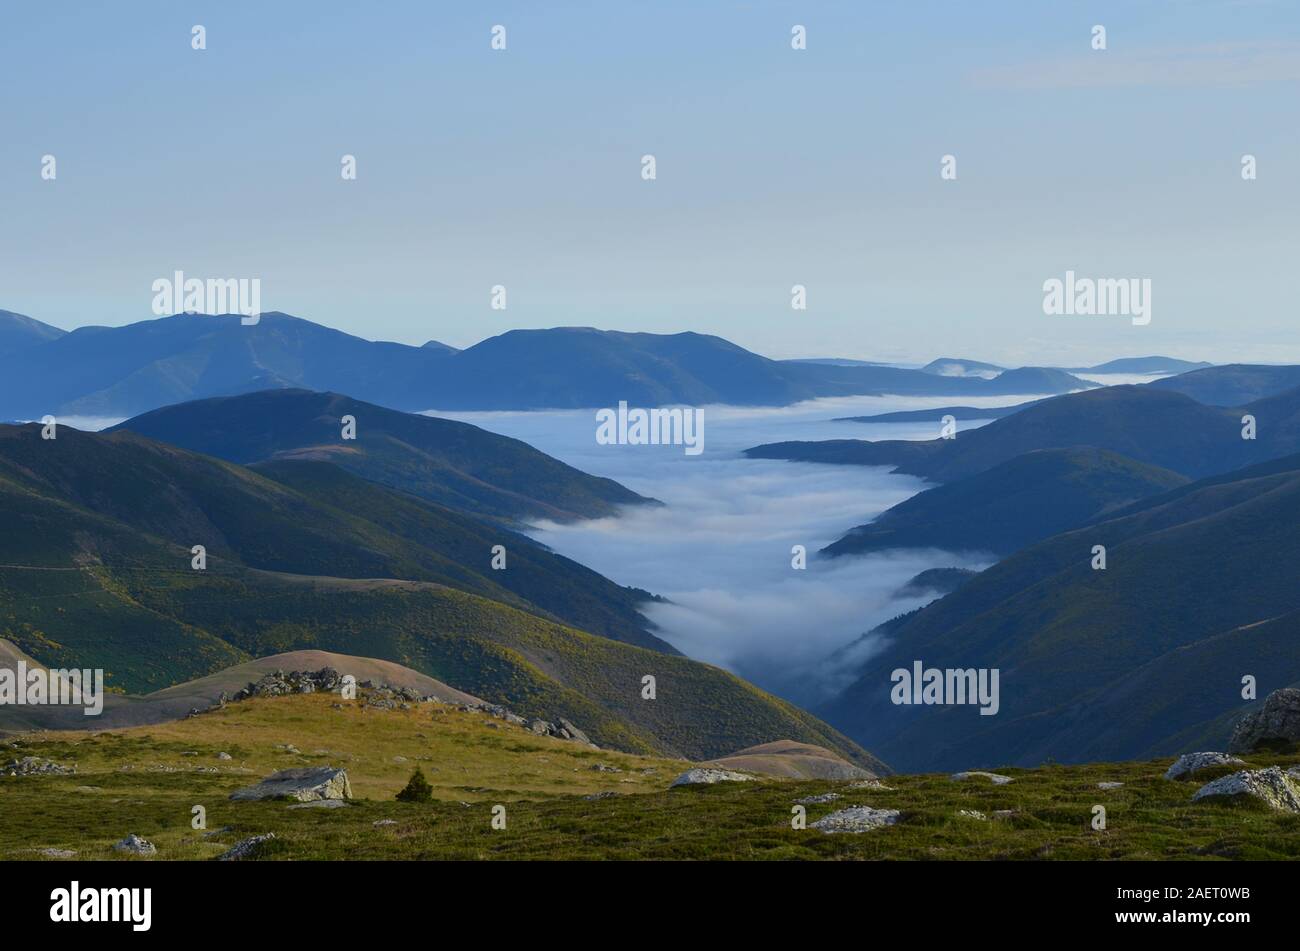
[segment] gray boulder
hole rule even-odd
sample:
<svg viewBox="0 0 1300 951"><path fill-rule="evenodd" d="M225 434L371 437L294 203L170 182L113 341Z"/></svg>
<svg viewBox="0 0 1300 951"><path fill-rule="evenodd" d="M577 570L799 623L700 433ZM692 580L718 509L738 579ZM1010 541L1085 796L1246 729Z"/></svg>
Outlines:
<svg viewBox="0 0 1300 951"><path fill-rule="evenodd" d="M1277 766L1260 770L1244 770L1222 777L1203 786L1192 795L1193 802L1208 799L1226 799L1244 796L1258 799L1277 811L1300 813L1300 786Z"/></svg>
<svg viewBox="0 0 1300 951"><path fill-rule="evenodd" d="M671 787L705 784L714 784L720 782L736 782L753 781L755 777L734 771L714 768L701 768L689 769L680 775L672 782Z"/></svg>
<svg viewBox="0 0 1300 951"><path fill-rule="evenodd" d="M1189 777L1195 773L1210 768L1226 766L1244 765L1243 761L1235 757L1219 752L1195 752L1181 755L1169 768L1164 775L1165 780L1175 780Z"/></svg>
<svg viewBox="0 0 1300 951"><path fill-rule="evenodd" d="M66 766L36 756L27 756L12 761L0 768L0 775L10 776L55 775L71 774L76 771L76 766Z"/></svg>
<svg viewBox="0 0 1300 951"><path fill-rule="evenodd" d="M951 779L955 781L963 781L973 779L985 779L996 785L1004 785L1013 782L1012 778L1004 775L983 771L965 771L952 774Z"/></svg>
<svg viewBox="0 0 1300 951"><path fill-rule="evenodd" d="M1289 748L1300 743L1300 689L1285 688L1274 691L1267 696L1259 709L1242 717L1235 726L1229 745L1229 750L1235 752L1250 752L1261 747Z"/></svg>
<svg viewBox="0 0 1300 951"><path fill-rule="evenodd" d="M810 827L827 834L844 833L859 833L897 823L901 815L900 810L884 809L876 809L865 806L856 806L834 812L812 823Z"/></svg>
<svg viewBox="0 0 1300 951"><path fill-rule="evenodd" d="M241 840L226 852L217 857L216 861L237 861L252 857L260 850L264 843L277 838L273 832L249 837Z"/></svg>
<svg viewBox="0 0 1300 951"><path fill-rule="evenodd" d="M112 846L113 850L140 855L154 855L157 851L155 845L133 833L127 835L124 839Z"/></svg>
<svg viewBox="0 0 1300 951"><path fill-rule="evenodd" d="M352 799L352 793L346 770L325 766L288 769L277 772L256 785L235 791L229 798L236 801L250 801L283 798L288 798L301 802Z"/></svg>
<svg viewBox="0 0 1300 951"><path fill-rule="evenodd" d="M558 732L565 738L572 739L589 745L593 745L587 735L564 717L558 719Z"/></svg>

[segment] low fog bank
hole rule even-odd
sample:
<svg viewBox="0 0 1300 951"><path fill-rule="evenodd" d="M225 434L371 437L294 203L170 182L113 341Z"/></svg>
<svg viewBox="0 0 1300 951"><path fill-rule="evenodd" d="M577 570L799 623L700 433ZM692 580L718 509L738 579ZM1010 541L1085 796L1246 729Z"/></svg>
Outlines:
<svg viewBox="0 0 1300 951"><path fill-rule="evenodd" d="M704 453L688 457L680 446L597 445L594 411L445 414L524 441L585 471L612 478L666 505L625 510L622 517L562 525L540 522L530 531L539 541L621 583L643 588L670 600L646 605L645 612L662 637L693 658L720 665L799 704L812 705L834 694L874 648L860 637L880 622L924 604L934 595L899 597L898 592L917 572L936 567L985 568L993 559L979 553L903 551L840 559L818 558L816 552L848 530L927 487L923 480L875 468L747 459L740 452L760 443L792 439L867 438L935 438L936 423L864 424L833 422L834 417L948 405L948 398L857 397L815 401L784 408L704 407ZM792 569L792 546L803 545L809 554L806 570ZM1007 405L1034 398L1020 396L974 401L972 405Z"/></svg>

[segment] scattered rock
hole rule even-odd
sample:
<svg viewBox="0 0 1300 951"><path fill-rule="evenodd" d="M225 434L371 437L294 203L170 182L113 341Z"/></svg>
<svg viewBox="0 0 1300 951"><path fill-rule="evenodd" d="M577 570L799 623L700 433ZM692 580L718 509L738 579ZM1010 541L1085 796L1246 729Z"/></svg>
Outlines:
<svg viewBox="0 0 1300 951"><path fill-rule="evenodd" d="M870 789L880 791L894 791L894 787L890 787L875 779L870 779L851 783L847 788L854 789Z"/></svg>
<svg viewBox="0 0 1300 951"><path fill-rule="evenodd" d="M734 782L753 781L754 777L734 771L711 768L692 768L679 775L671 784L670 788L685 785L714 784L720 782Z"/></svg>
<svg viewBox="0 0 1300 951"><path fill-rule="evenodd" d="M601 800L615 797L619 795L619 794L613 791L603 791L583 796L583 799L590 801Z"/></svg>
<svg viewBox="0 0 1300 951"><path fill-rule="evenodd" d="M66 859L75 857L78 853L74 850L54 848L40 848L33 851L44 857L55 859Z"/></svg>
<svg viewBox="0 0 1300 951"><path fill-rule="evenodd" d="M203 833L203 839L213 838L233 831L233 827L227 825Z"/></svg>
<svg viewBox="0 0 1300 951"><path fill-rule="evenodd" d="M558 727L556 731L561 738L570 739L589 745L593 745L588 737L577 727L573 723L562 717L557 719Z"/></svg>
<svg viewBox="0 0 1300 951"><path fill-rule="evenodd" d="M816 804L821 804L835 801L841 798L840 793L830 792L818 795L810 796L795 800L797 804L807 805Z"/></svg>
<svg viewBox="0 0 1300 951"><path fill-rule="evenodd" d="M230 799L238 801L249 801L282 798L288 798L303 802L318 800L340 800L353 798L346 770L323 766L280 770L254 786L238 790L230 795Z"/></svg>
<svg viewBox="0 0 1300 951"><path fill-rule="evenodd" d="M1239 796L1247 796L1260 800L1275 810L1300 813L1300 786L1277 766L1259 770L1244 770L1222 777L1203 786L1193 794L1192 800L1232 798Z"/></svg>
<svg viewBox="0 0 1300 951"><path fill-rule="evenodd" d="M242 839L226 852L217 857L217 861L237 861L256 856L265 843L276 838L275 833L267 833Z"/></svg>
<svg viewBox="0 0 1300 951"><path fill-rule="evenodd" d="M595 763L589 767L593 771L612 773L617 773L621 772L621 769L617 767L602 763Z"/></svg>
<svg viewBox="0 0 1300 951"><path fill-rule="evenodd" d="M1175 780L1190 776L1197 772L1210 768L1234 765L1244 765L1243 761L1235 757L1219 752L1195 752L1181 755L1169 768L1164 775L1165 780Z"/></svg>
<svg viewBox="0 0 1300 951"><path fill-rule="evenodd" d="M963 781L977 778L986 779L996 785L1004 785L1013 782L1012 778L1004 775L983 771L965 771L952 774L951 779L957 781Z"/></svg>
<svg viewBox="0 0 1300 951"><path fill-rule="evenodd" d="M373 822L372 827L380 827L398 825L397 821L392 819L381 819Z"/></svg>
<svg viewBox="0 0 1300 951"><path fill-rule="evenodd" d="M157 851L156 847L150 842L131 832L122 840L112 846L113 850L140 855L154 855Z"/></svg>
<svg viewBox="0 0 1300 951"><path fill-rule="evenodd" d="M961 809L958 813L959 816L983 821L987 821L988 817L986 814L977 810Z"/></svg>
<svg viewBox="0 0 1300 951"><path fill-rule="evenodd" d="M811 828L815 828L827 834L840 833L859 833L896 823L901 815L900 810L884 809L876 809L865 806L856 806L834 812L811 824Z"/></svg>
<svg viewBox="0 0 1300 951"><path fill-rule="evenodd" d="M1125 786L1124 782L1109 781L1097 782L1097 788L1104 790L1111 790Z"/></svg>
<svg viewBox="0 0 1300 951"><path fill-rule="evenodd" d="M232 760L232 756L228 753L223 751L217 753L216 758L221 761L227 761Z"/></svg>
<svg viewBox="0 0 1300 951"><path fill-rule="evenodd" d="M1242 717L1235 726L1228 748L1233 752L1249 752L1262 747L1267 748L1286 749L1300 743L1300 689L1285 688L1274 691L1267 696L1259 709Z"/></svg>
<svg viewBox="0 0 1300 951"><path fill-rule="evenodd" d="M342 799L318 799L304 802L299 802L288 805L287 808L292 809L317 808L328 808L326 809L349 807L349 801Z"/></svg>
<svg viewBox="0 0 1300 951"><path fill-rule="evenodd" d="M54 775L70 774L76 771L76 766L65 766L43 758L32 756L27 756L11 761L0 769L0 775L9 776Z"/></svg>
<svg viewBox="0 0 1300 951"><path fill-rule="evenodd" d="M1004 809L1002 810L996 810L992 812L992 818L998 820L1008 820L1017 815L1017 811L1010 809Z"/></svg>

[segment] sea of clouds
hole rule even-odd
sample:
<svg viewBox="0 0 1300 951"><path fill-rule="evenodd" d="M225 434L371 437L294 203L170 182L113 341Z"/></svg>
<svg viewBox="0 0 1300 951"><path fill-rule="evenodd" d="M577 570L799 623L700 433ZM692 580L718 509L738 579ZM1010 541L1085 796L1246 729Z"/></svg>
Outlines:
<svg viewBox="0 0 1300 951"><path fill-rule="evenodd" d="M933 594L901 596L898 591L921 570L937 567L985 568L993 559L980 552L901 551L838 559L817 558L818 549L927 486L922 480L876 467L838 466L745 458L741 450L763 443L794 439L928 439L939 435L933 423L866 424L834 421L834 417L872 414L953 404L995 406L1030 400L1033 396L986 399L863 397L818 400L783 408L704 407L704 453L687 457L680 446L600 445L595 440L596 419L593 410L507 413L440 413L519 439L584 471L611 478L638 492L666 503L661 507L629 507L618 517L568 524L538 523L529 532L541 542L623 584L642 588L667 599L667 603L648 603L644 610L658 634L690 657L722 666L799 704L813 705L840 690L873 649L872 641L858 642L875 625L932 600ZM791 548L803 544L809 555L807 570L791 569ZM959 431L980 424L963 421Z"/></svg>

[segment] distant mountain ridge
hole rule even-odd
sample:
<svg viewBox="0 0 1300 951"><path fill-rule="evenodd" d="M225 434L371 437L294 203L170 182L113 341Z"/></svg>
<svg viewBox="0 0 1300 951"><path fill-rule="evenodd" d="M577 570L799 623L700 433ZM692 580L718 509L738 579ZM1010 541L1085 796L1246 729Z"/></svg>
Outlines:
<svg viewBox="0 0 1300 951"><path fill-rule="evenodd" d="M0 358L12 354L19 353L65 335L65 331L23 315L0 309Z"/></svg>
<svg viewBox="0 0 1300 951"><path fill-rule="evenodd" d="M1115 386L1041 400L979 428L958 432L954 439L869 441L846 439L768 444L744 450L751 457L844 464L890 466L900 472L945 482L972 475L1034 450L1086 446L1113 451L1137 461L1200 478L1300 451L1300 387L1233 409L1204 405L1189 397L1149 385ZM1247 413L1257 418L1257 439L1242 439L1242 419Z"/></svg>
<svg viewBox="0 0 1300 951"><path fill-rule="evenodd" d="M1232 364L1199 369L1146 384L1157 390L1181 393L1208 405L1221 406L1239 406L1282 393L1300 385L1300 365L1261 365Z"/></svg>
<svg viewBox="0 0 1300 951"><path fill-rule="evenodd" d="M1059 393L1095 386L1058 369L1032 368L1011 369L991 379L944 377L918 370L859 363L848 365L771 360L715 336L697 333L647 334L569 327L509 331L460 351L432 341L421 347L369 341L282 313L265 313L256 325L244 326L239 316L179 314L117 327L83 327L0 356L0 418L33 419L46 415L132 416L174 403L282 387L347 393L359 399L400 410L517 410L599 408L626 402L642 406L719 404L781 406L818 397L879 394L960 396Z"/></svg>

